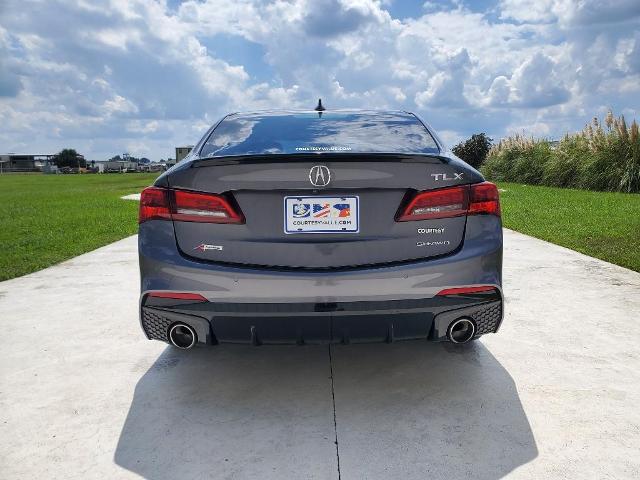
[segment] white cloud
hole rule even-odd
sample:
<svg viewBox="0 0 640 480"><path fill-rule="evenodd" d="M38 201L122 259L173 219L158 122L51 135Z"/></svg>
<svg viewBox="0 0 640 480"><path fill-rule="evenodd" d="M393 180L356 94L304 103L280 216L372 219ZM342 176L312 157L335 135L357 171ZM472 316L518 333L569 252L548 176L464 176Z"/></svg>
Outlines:
<svg viewBox="0 0 640 480"><path fill-rule="evenodd" d="M622 22L638 16L640 12L640 3L635 0L582 0L578 1L572 0L539 0L535 2L524 0L502 0L500 4L501 18L516 20L522 22L545 22L549 23L556 22L563 26L577 26L581 25L606 24Z"/></svg>
<svg viewBox="0 0 640 480"><path fill-rule="evenodd" d="M553 10L557 10L558 2L554 0L539 0L533 2L529 0L502 0L500 7L501 14L500 15L502 19L513 19L522 22L551 22L557 19L557 13Z"/></svg>
<svg viewBox="0 0 640 480"><path fill-rule="evenodd" d="M139 111L138 107L129 100L119 95L115 95L113 98L104 102L103 107L104 111L106 115L110 115L131 114L136 113Z"/></svg>
<svg viewBox="0 0 640 480"><path fill-rule="evenodd" d="M467 107L469 104L464 92L465 82L471 68L471 61L468 53L466 49L462 49L454 54L449 56L442 63L441 70L432 77L428 82L428 86L427 90L417 93L415 98L416 104L420 107L463 108Z"/></svg>
<svg viewBox="0 0 640 480"><path fill-rule="evenodd" d="M512 105L528 108L541 108L560 104L569 100L570 96L569 89L563 85L563 80L557 72L555 63L547 55L537 53L524 61L514 72L510 80L503 76L496 77L493 81L489 90L490 105L502 107Z"/></svg>
<svg viewBox="0 0 640 480"><path fill-rule="evenodd" d="M421 17L399 20L388 13L389 3L375 0L189 0L171 8L163 1L142 0L63 3L9 1L4 7L0 35L0 150L36 149L43 152L73 145L90 157L100 158L132 148L148 148L151 158L167 157L176 144L196 142L197 136L225 112L265 108L310 108L322 96L326 107L385 108L415 110L449 139L459 139L482 130L494 137L528 126L546 135L559 136L567 129L580 127L592 114L611 108L633 112L640 111L640 2L627 0L596 1L544 0L534 3L517 0L504 0L489 14L469 11L461 2L426 4ZM233 39L226 50L217 46Z"/></svg>

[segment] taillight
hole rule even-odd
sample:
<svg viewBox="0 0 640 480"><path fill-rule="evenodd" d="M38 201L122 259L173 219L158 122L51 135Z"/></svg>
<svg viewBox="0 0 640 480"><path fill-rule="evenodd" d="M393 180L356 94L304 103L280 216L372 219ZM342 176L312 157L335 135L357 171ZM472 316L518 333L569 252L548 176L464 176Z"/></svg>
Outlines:
<svg viewBox="0 0 640 480"><path fill-rule="evenodd" d="M175 221L197 222L218 223L233 223L237 224L244 223L244 218L237 208L234 208L226 198L220 195L187 191L179 190L174 190L172 216Z"/></svg>
<svg viewBox="0 0 640 480"><path fill-rule="evenodd" d="M498 190L495 184L488 182L470 185L470 198L469 215L480 214L486 214L500 216L501 214Z"/></svg>
<svg viewBox="0 0 640 480"><path fill-rule="evenodd" d="M170 220L171 218L169 195L169 191L166 189L155 187L148 187L142 191L141 196L139 210L139 223L155 219L166 220Z"/></svg>
<svg viewBox="0 0 640 480"><path fill-rule="evenodd" d="M487 214L500 216L500 208L497 188L493 183L485 182L478 184L460 186L431 191L419 192L412 198L396 217L397 222L424 220L455 217L466 215Z"/></svg>
<svg viewBox="0 0 640 480"><path fill-rule="evenodd" d="M444 218L466 215L468 210L468 189L465 185L459 187L455 187L417 193L397 217L396 220L400 222Z"/></svg>
<svg viewBox="0 0 640 480"><path fill-rule="evenodd" d="M230 200L221 195L180 190L174 190L156 187L147 187L141 194L139 217L139 223L154 219L193 222L220 223L230 223L239 224L244 223L244 218L239 209L233 205Z"/></svg>

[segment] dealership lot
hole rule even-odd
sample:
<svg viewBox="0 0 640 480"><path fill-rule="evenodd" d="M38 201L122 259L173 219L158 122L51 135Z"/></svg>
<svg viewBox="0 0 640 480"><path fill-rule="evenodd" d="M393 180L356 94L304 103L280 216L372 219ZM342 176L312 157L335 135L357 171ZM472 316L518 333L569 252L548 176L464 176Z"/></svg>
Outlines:
<svg viewBox="0 0 640 480"><path fill-rule="evenodd" d="M505 273L506 317L501 331L465 348L418 342L370 345L285 347L224 346L184 352L144 339L137 320L138 277L135 236L33 274L0 283L0 324L4 333L0 355L0 477L5 478L339 478L484 478L639 478L640 404L640 274L510 231L505 232Z"/></svg>

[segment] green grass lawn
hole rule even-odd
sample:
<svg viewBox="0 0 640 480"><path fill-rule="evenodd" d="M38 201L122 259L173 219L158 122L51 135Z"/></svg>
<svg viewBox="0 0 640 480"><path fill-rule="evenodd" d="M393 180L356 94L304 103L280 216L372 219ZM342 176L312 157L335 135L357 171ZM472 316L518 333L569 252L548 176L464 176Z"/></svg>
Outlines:
<svg viewBox="0 0 640 480"><path fill-rule="evenodd" d="M500 192L504 226L523 233L558 244L600 259L623 266L636 271L640 271L640 194L598 192L506 183L502 183L498 186L506 191Z"/></svg>
<svg viewBox="0 0 640 480"><path fill-rule="evenodd" d="M138 202L119 199L123 195L138 192L153 182L158 174L51 175L30 175L6 174L0 176L0 280L12 278L38 270L136 233Z"/></svg>
<svg viewBox="0 0 640 480"><path fill-rule="evenodd" d="M0 175L0 281L38 270L136 233L138 202L121 200L122 195L138 192L156 178L156 174L106 174L102 175ZM499 187L507 190L501 194L504 223L507 227L640 272L640 195L583 191L504 183Z"/></svg>

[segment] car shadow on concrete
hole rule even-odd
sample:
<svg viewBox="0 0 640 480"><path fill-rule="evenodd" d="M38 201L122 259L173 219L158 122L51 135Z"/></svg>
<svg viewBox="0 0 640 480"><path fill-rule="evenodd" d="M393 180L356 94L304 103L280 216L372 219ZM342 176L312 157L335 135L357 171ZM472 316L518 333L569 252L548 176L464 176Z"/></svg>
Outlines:
<svg viewBox="0 0 640 480"><path fill-rule="evenodd" d="M513 380L507 371L480 340L467 345L457 346L449 343L427 344L412 342L389 345L337 346L332 348L337 428L342 479L356 478L379 479L393 478L412 479L500 479L517 467L536 459L538 452L536 443Z"/></svg>
<svg viewBox="0 0 640 480"><path fill-rule="evenodd" d="M268 346L257 348L238 344L185 351L168 347L137 383L132 402L117 445L114 458L116 464L149 479L254 478L299 478L297 472L306 472L308 478L334 479L337 468L328 346L291 347Z"/></svg>
<svg viewBox="0 0 640 480"><path fill-rule="evenodd" d="M225 346L184 352L168 347L139 381L113 457L118 465L147 479L187 478L338 478L338 457L336 453L333 404L334 394L341 478L470 478L497 479L537 456L535 441L511 376L481 343L461 348L420 342L391 344L331 346L331 363L328 346L284 347Z"/></svg>

